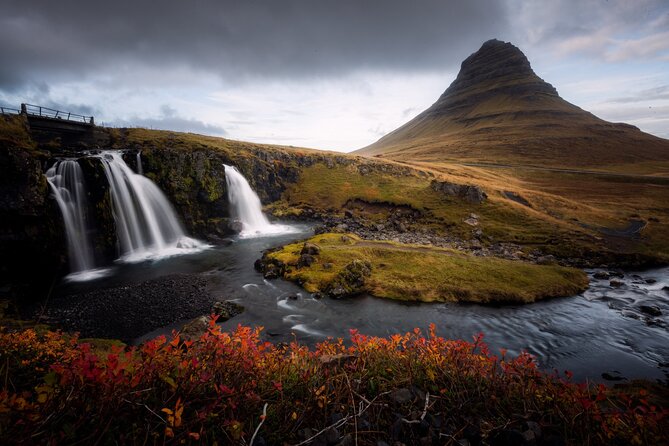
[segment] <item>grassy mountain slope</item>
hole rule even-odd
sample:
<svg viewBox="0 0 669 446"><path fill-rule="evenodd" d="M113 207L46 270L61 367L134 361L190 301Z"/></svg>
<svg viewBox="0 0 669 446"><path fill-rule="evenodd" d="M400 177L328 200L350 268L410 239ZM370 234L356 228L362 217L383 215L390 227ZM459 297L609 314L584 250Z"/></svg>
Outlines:
<svg viewBox="0 0 669 446"><path fill-rule="evenodd" d="M358 154L404 161L444 162L448 161L597 169L607 166L634 165L636 173L656 173L660 161L662 173L669 173L669 141L642 132L631 125L609 123L560 98L555 88L537 76L522 52L512 44L492 40L483 44L482 48L465 60L456 79L436 103L415 118L371 145L359 150Z"/></svg>

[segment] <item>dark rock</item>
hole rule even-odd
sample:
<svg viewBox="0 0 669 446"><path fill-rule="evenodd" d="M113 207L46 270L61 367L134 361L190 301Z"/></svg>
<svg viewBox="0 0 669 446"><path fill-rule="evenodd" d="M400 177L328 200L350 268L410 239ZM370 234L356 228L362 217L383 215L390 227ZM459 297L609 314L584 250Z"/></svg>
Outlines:
<svg viewBox="0 0 669 446"><path fill-rule="evenodd" d="M608 381L619 381L628 380L618 371L608 371L610 372L605 372L601 374L602 378Z"/></svg>
<svg viewBox="0 0 669 446"><path fill-rule="evenodd" d="M187 340L192 340L200 338L207 330L209 325L210 320L209 316L200 316L185 324L180 331L182 337Z"/></svg>
<svg viewBox="0 0 669 446"><path fill-rule="evenodd" d="M290 300L297 300L298 298L297 294L291 294L287 296L287 299Z"/></svg>
<svg viewBox="0 0 669 446"><path fill-rule="evenodd" d="M345 218L354 218L353 212L347 209L345 211L344 209L344 214Z"/></svg>
<svg viewBox="0 0 669 446"><path fill-rule="evenodd" d="M609 273L608 273L605 271L598 271L593 274L593 278L600 280L608 280L610 277Z"/></svg>
<svg viewBox="0 0 669 446"><path fill-rule="evenodd" d="M502 191L503 195L507 198L515 202L527 207L532 207L530 203L523 197L517 193L510 191Z"/></svg>
<svg viewBox="0 0 669 446"><path fill-rule="evenodd" d="M327 445L331 445L332 446L336 444L339 440L340 436L338 429L334 427L331 427L328 429L322 434L325 438Z"/></svg>
<svg viewBox="0 0 669 446"><path fill-rule="evenodd" d="M611 287L613 287L618 288L623 286L624 284L624 282L617 280L613 279L612 281L611 279L609 283Z"/></svg>
<svg viewBox="0 0 669 446"><path fill-rule="evenodd" d="M538 423L534 421L526 421L525 424L526 430L531 430L534 434L536 439L537 439L541 438L542 434L542 429L539 423Z"/></svg>
<svg viewBox="0 0 669 446"><path fill-rule="evenodd" d="M328 262L329 263L325 263L321 266L323 266L323 269L327 270L331 270L333 266L333 264Z"/></svg>
<svg viewBox="0 0 669 446"><path fill-rule="evenodd" d="M344 268L324 290L327 295L333 298L341 298L355 295L364 291L365 282L367 277L371 276L371 263L364 261L354 260L344 267Z"/></svg>
<svg viewBox="0 0 669 446"><path fill-rule="evenodd" d="M226 321L235 316L240 314L244 311L244 307L233 302L229 301L218 301L213 304L211 312L212 313L219 316L218 322Z"/></svg>
<svg viewBox="0 0 669 446"><path fill-rule="evenodd" d="M487 194L478 186L464 185L452 183L445 181L432 180L431 185L432 189L449 196L457 197L469 203L478 204L482 203L487 198Z"/></svg>
<svg viewBox="0 0 669 446"><path fill-rule="evenodd" d="M647 278L646 280L645 278L645 283L648 284L653 284L657 282L657 280L653 278Z"/></svg>
<svg viewBox="0 0 669 446"><path fill-rule="evenodd" d="M301 254L299 258L297 264L297 268L310 267L315 261L315 259L313 255L307 254Z"/></svg>
<svg viewBox="0 0 669 446"><path fill-rule="evenodd" d="M301 253L303 255L310 255L314 256L320 254L320 247L315 244L311 243L304 243Z"/></svg>
<svg viewBox="0 0 669 446"><path fill-rule="evenodd" d="M402 388L396 390L391 393L391 397L396 403L401 404L405 404L413 400L413 395L410 389L406 388Z"/></svg>
<svg viewBox="0 0 669 446"><path fill-rule="evenodd" d="M658 306L654 305L645 304L639 306L640 311L649 315L654 316L660 316L663 314L661 310Z"/></svg>
<svg viewBox="0 0 669 446"><path fill-rule="evenodd" d="M228 227L231 231L238 233L242 231L243 229L243 224L241 221L237 220L233 220L229 222Z"/></svg>

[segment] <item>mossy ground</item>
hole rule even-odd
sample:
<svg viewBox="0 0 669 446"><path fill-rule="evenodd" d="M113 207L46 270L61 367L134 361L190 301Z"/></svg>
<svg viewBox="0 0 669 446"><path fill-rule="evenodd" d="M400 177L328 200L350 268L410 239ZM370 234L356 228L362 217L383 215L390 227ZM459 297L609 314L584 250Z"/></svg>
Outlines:
<svg viewBox="0 0 669 446"><path fill-rule="evenodd" d="M525 250L539 249L562 258L584 259L583 264L617 263L626 256L630 265L656 262L665 263L669 261L669 234L662 222L669 219L669 185L650 179L637 179L615 176L594 177L570 173L526 171L517 169L486 169L475 167L442 164L431 166L416 164L417 170L406 170L406 165L388 163L386 169L374 169L362 174L357 163L330 166L321 163L301 169L299 182L288 187L281 200L271 206L272 211L281 216L299 214L301 208L310 207L329 213L341 213L354 200L387 204L389 210L394 206L407 206L420 211L425 216L419 224L442 233L469 239L473 228L463 222L470 213L477 213L486 241L518 243ZM480 185L488 194L488 199L481 204L469 203L455 197L450 197L433 190L429 185L435 177L456 183ZM641 218L649 223L640 234L631 237L608 237L597 228L625 229L630 219ZM513 191L529 201L530 206L524 206L504 196L503 191ZM384 221L389 213L377 212L362 216L371 220Z"/></svg>
<svg viewBox="0 0 669 446"><path fill-rule="evenodd" d="M313 292L325 289L348 263L355 259L370 262L372 266L371 276L366 280L365 291L375 296L403 300L424 301L503 302L532 302L543 298L574 295L584 290L588 283L586 275L580 270L552 265L538 265L495 258L476 257L452 250L423 246L362 240L353 235L331 234L320 234L306 241L320 246L320 254L316 256L316 262L309 266L297 267L303 242L294 243L268 254L268 258L278 260L289 266L284 278L301 283L308 291Z"/></svg>

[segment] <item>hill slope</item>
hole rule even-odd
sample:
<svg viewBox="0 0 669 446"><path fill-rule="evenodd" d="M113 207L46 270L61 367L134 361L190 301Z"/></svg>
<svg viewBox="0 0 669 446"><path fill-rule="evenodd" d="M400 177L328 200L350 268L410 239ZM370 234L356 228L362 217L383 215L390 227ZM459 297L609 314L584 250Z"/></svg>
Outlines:
<svg viewBox="0 0 669 446"><path fill-rule="evenodd" d="M382 157L402 161L419 162L448 161L502 163L574 168L583 167L594 168L608 165L639 164L655 161L669 161L669 141L642 132L634 126L607 122L562 99L554 87L544 81L535 74L524 54L515 45L491 39L463 62L457 78L434 104L415 118L371 145L357 151L361 155Z"/></svg>

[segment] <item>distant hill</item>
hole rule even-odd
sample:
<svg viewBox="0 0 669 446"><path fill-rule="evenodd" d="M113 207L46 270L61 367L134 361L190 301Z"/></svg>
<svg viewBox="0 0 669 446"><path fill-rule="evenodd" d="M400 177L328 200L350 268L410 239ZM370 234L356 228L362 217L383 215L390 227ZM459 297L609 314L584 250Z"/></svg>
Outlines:
<svg viewBox="0 0 669 446"><path fill-rule="evenodd" d="M368 146L357 151L358 154L412 162L440 162L449 161L517 164L573 168L583 167L592 168L604 166L669 160L669 141L644 133L632 125L607 122L562 99L555 88L534 73L526 56L515 45L491 39L463 62L457 78L432 106L407 123Z"/></svg>

